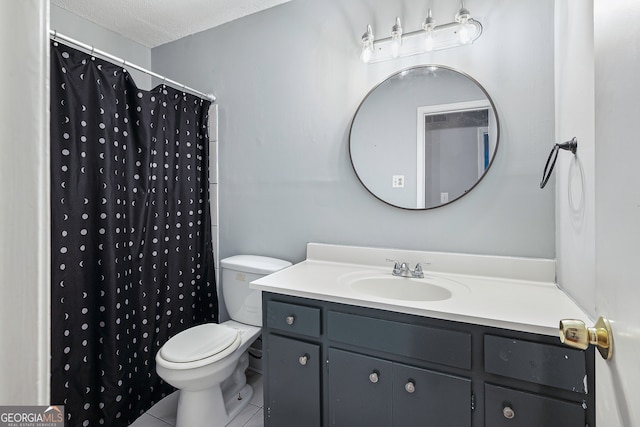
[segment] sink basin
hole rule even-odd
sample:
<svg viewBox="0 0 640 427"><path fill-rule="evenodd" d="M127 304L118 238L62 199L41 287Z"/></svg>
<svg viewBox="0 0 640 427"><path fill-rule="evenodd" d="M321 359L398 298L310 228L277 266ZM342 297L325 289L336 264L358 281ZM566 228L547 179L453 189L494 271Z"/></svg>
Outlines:
<svg viewBox="0 0 640 427"><path fill-rule="evenodd" d="M450 299L458 290L464 290L468 292L468 288L463 285L453 281L442 278L432 277L423 278L419 279L394 276L390 274L370 273L361 273L344 275L340 281L358 293L381 298L408 301L440 301Z"/></svg>
<svg viewBox="0 0 640 427"><path fill-rule="evenodd" d="M452 295L451 291L443 287L434 284L422 279L418 279L395 277L372 277L356 280L351 283L351 288L357 292L364 293L374 296L385 298L416 301L437 301L449 299Z"/></svg>

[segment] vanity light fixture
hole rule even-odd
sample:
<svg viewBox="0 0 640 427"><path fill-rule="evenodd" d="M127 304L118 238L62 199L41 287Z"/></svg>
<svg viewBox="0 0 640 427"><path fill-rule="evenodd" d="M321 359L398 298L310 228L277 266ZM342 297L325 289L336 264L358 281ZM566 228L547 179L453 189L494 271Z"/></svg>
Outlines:
<svg viewBox="0 0 640 427"><path fill-rule="evenodd" d="M469 10L464 7L465 3L461 2L461 6L454 18L453 22L437 25L430 8L421 29L408 33L404 33L399 16L393 25L390 37L376 41L372 31L371 25L367 25L367 31L362 37L362 47L361 60L366 63L372 63L439 50L472 44L481 35L483 28L480 22L472 18Z"/></svg>

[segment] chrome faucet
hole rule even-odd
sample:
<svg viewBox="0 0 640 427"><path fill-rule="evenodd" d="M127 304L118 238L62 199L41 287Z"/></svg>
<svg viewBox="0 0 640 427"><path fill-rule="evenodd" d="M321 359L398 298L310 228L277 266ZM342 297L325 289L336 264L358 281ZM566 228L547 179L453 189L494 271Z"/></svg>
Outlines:
<svg viewBox="0 0 640 427"><path fill-rule="evenodd" d="M390 259L387 259L388 262L394 262L394 266L392 271L392 275L396 276L403 277L424 278L424 275L421 263L417 263L415 268L412 271L406 262L401 263L398 261Z"/></svg>

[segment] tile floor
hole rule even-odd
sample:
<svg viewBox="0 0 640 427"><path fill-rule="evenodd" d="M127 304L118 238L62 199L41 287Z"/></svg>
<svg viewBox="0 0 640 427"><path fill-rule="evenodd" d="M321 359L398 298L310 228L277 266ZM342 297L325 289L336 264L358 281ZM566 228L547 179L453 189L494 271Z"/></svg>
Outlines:
<svg viewBox="0 0 640 427"><path fill-rule="evenodd" d="M254 388L254 394L250 403L242 412L227 425L227 427L263 427L263 381L261 375L252 371L247 371L247 382ZM148 411L135 421L130 427L167 427L171 426L175 427L177 402L178 394L175 392L156 404Z"/></svg>

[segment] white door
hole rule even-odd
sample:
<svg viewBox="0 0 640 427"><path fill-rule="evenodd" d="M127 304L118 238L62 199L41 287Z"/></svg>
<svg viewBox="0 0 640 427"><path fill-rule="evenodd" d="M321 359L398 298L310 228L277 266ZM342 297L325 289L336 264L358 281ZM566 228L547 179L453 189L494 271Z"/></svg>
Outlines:
<svg viewBox="0 0 640 427"><path fill-rule="evenodd" d="M597 426L602 427L640 427L640 24L640 2L636 0L594 0L595 81L595 173L596 307L598 314L610 319L613 332L613 358L607 363L597 355L596 372Z"/></svg>

